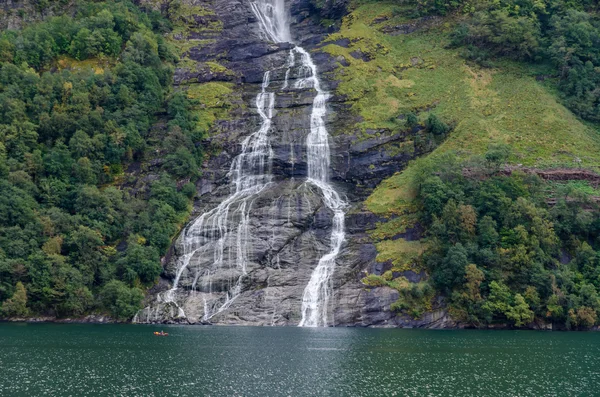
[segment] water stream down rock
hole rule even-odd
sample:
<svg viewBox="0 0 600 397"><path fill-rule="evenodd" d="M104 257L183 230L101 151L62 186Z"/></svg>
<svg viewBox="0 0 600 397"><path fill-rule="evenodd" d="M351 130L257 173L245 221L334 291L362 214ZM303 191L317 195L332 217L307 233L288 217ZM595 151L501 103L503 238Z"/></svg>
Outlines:
<svg viewBox="0 0 600 397"><path fill-rule="evenodd" d="M295 82L294 88L313 88L316 92L310 117L310 130L306 142L308 169L308 181L320 189L323 195L324 203L333 213L333 218L329 252L320 258L317 266L313 272L303 294L300 326L327 326L327 310L332 287L330 281L335 266L335 262L344 241L345 234L344 219L344 209L348 206L328 180L330 161L329 136L325 125L324 118L326 114L326 104L329 94L323 91L317 73L317 68L308 52L300 46L295 46L290 52L283 89L287 88L290 68L294 66L298 53L300 66L303 76ZM291 41L288 25L288 19L283 0L263 1L252 2L252 8L260 22L260 26L266 37L274 42L282 43Z"/></svg>
<svg viewBox="0 0 600 397"><path fill-rule="evenodd" d="M229 177L231 185L231 194L216 207L204 213L186 227L180 237L183 253L178 260L176 275L171 288L157 295L155 307L149 306L136 318L136 322L144 319L148 322L159 319L161 306L176 306L178 318L187 318L185 310L178 302L177 294L182 274L189 268L190 263L195 263L195 273L191 289L202 293L203 309L202 320L206 321L228 309L241 293L243 280L247 275L248 254L250 247L249 227L253 204L262 191L269 188L272 180L271 170L273 155L269 135L274 114L275 92L269 91L271 69L264 73L260 91L255 99L256 109L261 118L261 124L257 131L249 135L243 140L241 153L232 161ZM311 89L316 92L310 116L310 131L306 139L308 175L306 181L321 191L324 205L333 212L333 218L329 250L319 260L303 293L300 326L328 326L327 308L332 287L330 280L338 254L344 241L344 209L348 206L328 180L330 161L329 136L325 126L326 104L329 94L322 90L315 65L309 53L302 47L294 45L287 60L279 69L285 69L284 82L280 89ZM291 43L287 13L283 0L260 0L251 3L252 10L259 21L260 30L264 38L274 43ZM213 292L213 276L226 269L230 276L225 288L221 285ZM298 61L298 77L290 88L289 82L290 70L296 66Z"/></svg>
<svg viewBox="0 0 600 397"><path fill-rule="evenodd" d="M217 148L202 167L203 176L197 183L198 195L192 219L178 237L165 261L160 283L150 291L143 309L134 318L139 323L192 323L323 326L438 326L447 320L444 313L436 313L417 324L392 312L389 307L398 297L398 292L387 287L367 288L360 282L366 272L379 274L390 268L390 264L377 262L375 245L368 233L379 219L364 209L362 202L377 183L403 167L411 157L387 146L411 140L404 134L373 134L373 138L360 137L354 126L356 121L344 99L336 96L333 74L338 62L318 48L327 33L310 17L312 4L307 0L192 0L193 4L212 11L223 27L221 32L201 31L193 35L198 44L190 46L188 57L199 64L198 71L183 67L176 71L175 84L203 84L209 81L231 82L243 104L226 120L218 120L205 144ZM227 74L206 74L202 65L216 60L233 73Z"/></svg>

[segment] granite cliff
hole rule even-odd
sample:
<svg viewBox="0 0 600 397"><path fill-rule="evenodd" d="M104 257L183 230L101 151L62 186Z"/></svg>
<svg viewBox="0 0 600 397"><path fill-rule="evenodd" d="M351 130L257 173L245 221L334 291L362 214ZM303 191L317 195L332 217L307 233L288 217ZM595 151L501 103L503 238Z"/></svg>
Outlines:
<svg viewBox="0 0 600 397"><path fill-rule="evenodd" d="M261 90L265 71L270 70L270 87L276 87L273 121L269 133L273 153L271 165L272 183L253 198L249 215L249 238L246 269L244 276L234 275L238 253L227 250L220 266L211 272L209 282L205 276L206 268L214 264L214 258L195 257L179 275L177 290L171 291L184 251L183 235L178 238L165 262L162 278L146 300L147 307L136 316L136 322L166 322L265 325L297 325L301 319L302 294L315 267L328 248L332 225L332 211L324 205L321 193L307 182L306 138L309 133L315 88L292 89L305 72L299 63L289 68L291 43L274 43L265 38L249 1L218 0L209 2L192 2L190 8L201 14L192 16L200 28L180 40L189 40L185 65L174 72L177 89L192 90L196 87L217 82L228 84L235 102L225 118L217 120L205 145L214 149L203 166L203 175L197 185L198 194L192 219L212 210L230 195L231 164L242 149L242 141L259 128L260 118L255 105L255 97ZM403 148L404 141L413 146L411 138L418 130L398 132L372 131L362 134L354 125L359 121L350 111L351 101L334 93L337 83L333 72L345 59L333 57L321 49L326 38L335 28L320 25L312 4L307 1L286 2L290 17L291 41L310 51L325 90L332 94L328 101L325 122L331 138L330 181L345 197L349 204L345 214L346 237L331 280L332 297L328 302L328 325L387 326L403 325L403 320L390 310L390 304L397 300L398 292L386 287L368 288L360 282L366 273L382 274L386 267L375 260L377 252L367 232L375 227L378 218L364 208L363 201L378 183L403 167L422 148ZM414 325L436 325L448 320L441 311ZM325 15L341 15L345 4L327 4L319 12ZM216 296L221 311L208 315L207 296ZM240 291L230 303L232 284L240 279ZM409 271L406 276L418 280L422 275ZM166 292L174 292L173 300L164 298Z"/></svg>

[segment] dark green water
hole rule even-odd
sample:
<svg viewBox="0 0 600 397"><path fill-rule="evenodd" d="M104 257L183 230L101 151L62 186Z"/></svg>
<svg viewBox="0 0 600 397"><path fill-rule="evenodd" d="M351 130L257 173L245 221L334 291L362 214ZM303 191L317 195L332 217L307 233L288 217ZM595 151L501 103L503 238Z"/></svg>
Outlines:
<svg viewBox="0 0 600 397"><path fill-rule="evenodd" d="M282 328L182 326L19 324L0 324L0 395L95 396L114 395L165 396L484 396L600 396L600 333L560 333L517 331L448 331L369 329L316 329ZM155 337L151 332L162 329L170 333L170 337Z"/></svg>

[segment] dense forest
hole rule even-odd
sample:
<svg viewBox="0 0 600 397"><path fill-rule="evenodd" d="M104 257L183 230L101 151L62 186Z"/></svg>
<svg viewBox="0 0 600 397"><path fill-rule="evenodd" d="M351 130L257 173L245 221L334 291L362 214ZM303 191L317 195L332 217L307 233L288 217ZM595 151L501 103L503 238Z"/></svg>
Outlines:
<svg viewBox="0 0 600 397"><path fill-rule="evenodd" d="M34 315L77 316L92 312L107 312L116 318L129 319L139 308L146 288L154 284L161 271L160 256L165 254L171 240L190 213L190 200L195 194L194 183L176 183L194 180L202 154L201 148L195 144L202 135L190 110L191 104L186 95L171 92L173 64L178 58L173 48L162 36L171 26L159 13L142 10L129 1L78 1L59 16L50 17L17 30L4 30L0 35L0 296L2 316L22 317ZM122 189L127 182L126 167L143 163L158 152L163 161L157 178L152 178L143 189ZM152 139L151 126L160 119L168 130L162 140Z"/></svg>
<svg viewBox="0 0 600 397"><path fill-rule="evenodd" d="M479 327L497 323L523 327L537 319L544 323L553 323L570 329L591 327L598 323L600 307L600 209L597 190L584 181L554 182L541 179L537 174L526 169L506 168L505 163L511 153L509 147L500 145L491 148L485 156L475 156L463 162L452 153L424 163L415 179L417 196L414 202L416 221L425 231L426 250L416 259L415 267L427 271L429 279L412 285L403 277L393 278L393 270L380 276L370 275L362 281L369 286L389 286L400 291L400 298L391 306L394 310L418 318L425 312L432 309L436 296L443 296L452 317L466 325Z"/></svg>
<svg viewBox="0 0 600 397"><path fill-rule="evenodd" d="M433 286L450 299L452 314L459 319L473 325L503 320L520 327L533 321L534 316L571 327L588 327L596 324L600 310L600 257L598 236L600 232L599 208L582 186L570 183L552 187L536 175L515 171L510 175L499 172L498 162L507 151L495 148L488 152L483 161L468 164L460 163L450 156L435 165L433 170L422 174L418 192L421 220L427 228L433 246L425 252L423 259L425 267L430 270ZM556 196L552 206L548 205L550 192ZM463 169L468 169L470 174L465 177Z"/></svg>
<svg viewBox="0 0 600 397"><path fill-rule="evenodd" d="M553 185L534 175L515 172L509 175L499 171L511 158L510 147L500 145L491 147L484 156L459 162L452 154L423 167L416 179L420 223L425 226L431 246L422 256L422 263L431 275L431 285L449 300L451 315L474 326L498 322L524 326L536 318L564 325L568 328L589 327L597 324L600 311L600 240L600 217L594 189L581 182L571 182ZM556 78L559 94L566 106L583 119L600 122L600 26L598 2L589 0L572 1L554 0L540 1L518 0L462 2L419 1L419 12L442 14L454 13L463 14L451 36L453 45L461 48L464 57L485 67L493 67L495 61L506 58L529 63L548 64L551 76Z"/></svg>

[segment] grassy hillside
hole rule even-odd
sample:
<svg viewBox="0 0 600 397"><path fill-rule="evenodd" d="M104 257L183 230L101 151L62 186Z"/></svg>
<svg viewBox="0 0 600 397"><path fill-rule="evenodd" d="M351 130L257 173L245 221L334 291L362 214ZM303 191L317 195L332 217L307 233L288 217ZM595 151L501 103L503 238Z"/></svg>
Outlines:
<svg viewBox="0 0 600 397"><path fill-rule="evenodd" d="M464 155L485 153L490 143L509 143L516 151L514 161L531 166L546 167L572 165L575 158L580 158L583 166L598 166L600 139L598 126L585 124L559 103L551 80L545 84L536 80L536 76L542 76L553 72L543 65L526 65L502 61L493 68L482 68L461 58L459 49L449 49L449 34L456 22L451 17L425 21L404 17L409 12L393 3L361 2L353 12L345 18L339 33L330 36L328 41L333 43L345 38L352 42L347 48L332 44L325 47L329 53L343 57L350 66L339 69L338 76L342 81L338 91L354 101L353 109L363 117L362 128L396 128L404 123L396 117L409 112L418 112L422 121L430 111L455 127L448 140L435 152L459 151ZM399 25L417 26L417 32L393 36L381 32ZM358 51L369 60L357 59L350 54Z"/></svg>
<svg viewBox="0 0 600 397"><path fill-rule="evenodd" d="M508 183L497 173L506 163L524 170L558 168L600 168L600 127L580 119L564 106L558 91L558 78L551 64L544 61L524 63L496 56L485 68L464 58L464 49L451 46L451 35L468 16L458 15L415 17L415 5L395 2L356 1L349 15L343 19L339 33L331 35L325 49L346 66L338 69L337 76L341 81L338 91L352 101L352 110L362 117L361 129L396 129L408 128L409 114L416 115L420 124L425 125L432 114L452 129L443 142L430 154L411 163L408 168L383 182L366 201L367 208L377 214L389 218L373 232L381 262L391 261L394 270L426 270L431 274L440 273L458 240L467 245L476 240L479 232L450 241L448 236L430 228L439 226L448 229L449 213L433 209L424 188L432 175L443 175L437 188L443 190L442 208L451 201L469 215L472 211L475 224L488 214L488 209L471 200L484 186L461 176L465 168L475 168L476 179L491 179L494 187L512 184L519 187L521 193L512 196L504 190L509 201L524 197L542 213L550 228L559 220L545 202L563 189L580 193L579 198L586 202L599 192L586 181L571 183L542 181L531 184L520 176L507 176ZM432 305L431 285L450 299L451 307L460 319L479 325L483 317L480 301L477 310L450 297L462 293L465 283L482 268L484 275L477 285L477 296L493 301L492 281L510 287L509 307L514 307L532 281L515 282L511 277L519 272L512 267L516 261L506 253L514 248L504 241L493 249L494 255L503 261L502 276L468 250L478 249L467 246L469 264L475 262L475 272L459 268L456 287L444 292L436 280L412 285L402 278L392 279L391 272L381 277L372 276L364 281L368 285L389 285L402 292L395 309L417 316ZM593 235L560 234L556 225L558 239L542 266L544 277L554 277L556 291L557 272L562 271L558 258L560 250L576 257L584 244L598 245ZM586 322L566 314L570 309L575 313L582 304L566 299L562 318L548 316L545 320L562 322L572 326ZM417 224L426 229L420 241L407 241L396 236ZM487 320L523 324L500 311L494 312L488 304ZM515 226L498 214L498 233L507 233ZM508 156L492 166L495 151L505 151ZM571 263L567 267L584 280L579 268ZM534 315L545 318L545 311L539 307ZM567 247L563 243L565 239L578 241ZM551 296L540 292L543 301ZM565 286L562 297L570 295ZM529 264L539 263L531 256ZM547 284L535 287L543 291ZM579 288L570 292L577 296ZM441 255L437 262L431 257ZM598 219L595 208L592 217ZM593 307L600 308L595 299ZM457 173L447 172L454 167Z"/></svg>
<svg viewBox="0 0 600 397"><path fill-rule="evenodd" d="M341 81L338 91L353 101L353 110L361 116L363 129L403 128L405 123L400 116L414 111L423 123L431 112L453 126L452 134L427 158L417 160L407 169L383 182L366 202L368 209L379 215L393 215L403 213L414 197L413 177L420 164L432 161L444 153L454 152L461 158L484 154L490 145L502 142L514 148L510 163L539 168L573 167L600 168L600 126L581 120L561 104L556 92L555 80L539 81L538 77L553 73L548 65L533 65L501 60L494 68L483 68L462 58L459 49L449 48L450 34L457 23L457 17L409 18L413 6L399 6L397 2L357 1L354 9L343 21L340 31L330 36L325 50L336 56L342 56L349 66L338 69L337 76ZM416 28L416 32L395 35L382 32L399 30L406 26ZM383 238L386 234L385 227L395 234L399 231L383 224L377 235ZM350 44L347 48L332 43L349 38ZM369 60L358 59L349 55L359 51Z"/></svg>

